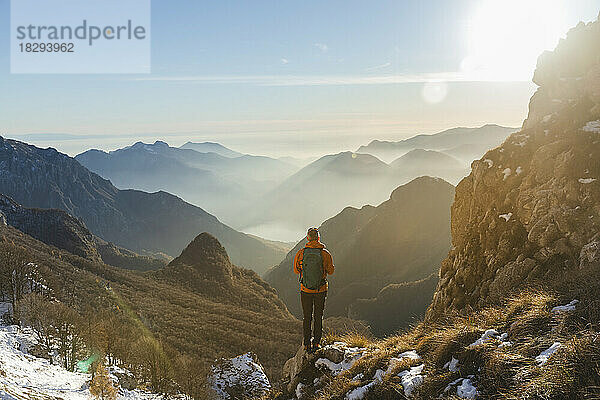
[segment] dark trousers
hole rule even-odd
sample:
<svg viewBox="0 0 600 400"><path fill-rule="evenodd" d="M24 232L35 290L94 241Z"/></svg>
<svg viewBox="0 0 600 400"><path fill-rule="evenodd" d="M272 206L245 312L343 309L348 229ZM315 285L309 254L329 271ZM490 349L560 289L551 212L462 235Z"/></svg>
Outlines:
<svg viewBox="0 0 600 400"><path fill-rule="evenodd" d="M316 293L306 293L301 290L301 301L303 312L303 323L304 345L308 347L311 343L311 324L314 316L314 324L312 332L313 344L319 344L322 337L322 327L323 315L327 293L328 292Z"/></svg>

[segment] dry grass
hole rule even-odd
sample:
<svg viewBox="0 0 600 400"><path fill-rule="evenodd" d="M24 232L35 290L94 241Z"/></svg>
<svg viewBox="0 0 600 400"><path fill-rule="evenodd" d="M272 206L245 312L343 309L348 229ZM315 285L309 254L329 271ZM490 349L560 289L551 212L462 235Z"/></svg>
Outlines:
<svg viewBox="0 0 600 400"><path fill-rule="evenodd" d="M370 347L373 342L373 337L362 332L354 331L350 331L345 333L339 334L335 334L329 333L325 335L324 342L325 343L343 342L353 347Z"/></svg>
<svg viewBox="0 0 600 400"><path fill-rule="evenodd" d="M444 321L436 324L422 323L401 334L377 341L356 332L327 336L328 341L343 341L351 345L369 348L369 352L348 371L336 377L330 378L317 394L309 394L305 399L343 399L351 389L370 383L377 369L386 369L390 359L407 350L416 350L423 360L411 360L399 366L365 396L364 400L405 398L397 373L420 363L425 363L425 381L413 395L413 399L455 398L456 389L443 393L448 384L456 379L473 375L480 399L600 399L600 335L598 331L600 273L588 274L577 289L565 282L562 293L530 289L508 300L504 305L485 309L467 316L450 316ZM500 341L493 339L480 346L469 346L491 327L501 333L507 333L512 345L500 347ZM556 341L562 344L558 351L542 366L534 358ZM581 300L574 312L556 314L550 311L554 306L567 303L574 298ZM459 360L459 371L451 372L443 366L454 357ZM351 380L360 372L365 376L359 382Z"/></svg>

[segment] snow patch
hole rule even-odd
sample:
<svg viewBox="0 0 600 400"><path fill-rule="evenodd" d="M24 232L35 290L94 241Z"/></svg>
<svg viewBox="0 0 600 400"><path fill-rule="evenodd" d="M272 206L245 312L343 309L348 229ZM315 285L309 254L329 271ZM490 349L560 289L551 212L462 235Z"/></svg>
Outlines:
<svg viewBox="0 0 600 400"><path fill-rule="evenodd" d="M508 213L499 215L499 218L503 218L507 223L510 220L513 215L513 213L511 212Z"/></svg>
<svg viewBox="0 0 600 400"><path fill-rule="evenodd" d="M224 359L217 365L212 367L212 376L210 377L211 387L220 398L225 399L232 399L231 395L226 391L230 388L236 388L243 387L247 389L248 394L259 396L267 392L271 387L270 383L261 365L257 362L251 353L247 353L231 359Z"/></svg>
<svg viewBox="0 0 600 400"><path fill-rule="evenodd" d="M537 361L539 365L541 365L545 364L552 355L561 347L561 343L557 342L554 342L549 348L541 352L535 359L536 363Z"/></svg>
<svg viewBox="0 0 600 400"><path fill-rule="evenodd" d="M474 347L482 344L494 339L501 341L505 340L507 336L507 334L505 333L501 335L500 333L493 329L488 329L482 334L480 338L470 345L467 347Z"/></svg>
<svg viewBox="0 0 600 400"><path fill-rule="evenodd" d="M596 120L594 121L590 121L581 129L586 132L600 133L600 120Z"/></svg>
<svg viewBox="0 0 600 400"><path fill-rule="evenodd" d="M406 396L411 397L414 390L418 388L423 382L425 377L422 373L424 368L424 364L413 367L408 370L402 372L397 375L401 378L401 382Z"/></svg>
<svg viewBox="0 0 600 400"><path fill-rule="evenodd" d="M364 374L362 373L361 373L357 374L357 375L353 377L352 381L360 382L364 377Z"/></svg>
<svg viewBox="0 0 600 400"><path fill-rule="evenodd" d="M406 359L415 360L422 359L415 351L407 351L402 353L397 357L391 358L386 371L379 369L376 371L371 382L365 385L357 387L346 394L345 398L348 400L360 400L376 385L382 382L384 377L390 374L398 364ZM401 372L397 375L402 379L402 384L406 395L410 397L412 391L422 383L425 376L421 375L424 365L424 364ZM361 379L365 376L361 373L353 378L353 382Z"/></svg>
<svg viewBox="0 0 600 400"><path fill-rule="evenodd" d="M595 179L597 178L580 178L578 181L583 184L589 184L597 180Z"/></svg>
<svg viewBox="0 0 600 400"><path fill-rule="evenodd" d="M493 166L493 161L489 159L486 159L482 161L488 165L488 168L492 168Z"/></svg>
<svg viewBox="0 0 600 400"><path fill-rule="evenodd" d="M359 400L363 399L366 394L376 385L382 382L384 375L385 377L385 372L379 368L375 373L372 382L362 386L356 388L352 390L346 394L346 400Z"/></svg>
<svg viewBox="0 0 600 400"><path fill-rule="evenodd" d="M48 360L36 357L26 353L26 348L35 341L33 334L28 328L22 330L15 326L0 326L0 364L4 373L0 375L0 399L41 399L52 398L68 400L90 400L92 396L88 388L88 382L92 379L90 374L70 372L57 365L51 365ZM142 391L137 389L129 391L121 388L118 393L117 399L124 400L155 400L162 399L161 395Z"/></svg>
<svg viewBox="0 0 600 400"><path fill-rule="evenodd" d="M579 301L576 299L574 300L573 300L569 303L565 305L562 305L554 307L551 311L554 313L567 312L575 310L576 306L576 305Z"/></svg>
<svg viewBox="0 0 600 400"><path fill-rule="evenodd" d="M551 120L552 116L552 114L547 114L549 115L545 115L542 119L542 122L545 123L549 122Z"/></svg>
<svg viewBox="0 0 600 400"><path fill-rule="evenodd" d="M295 391L296 397L297 399L301 399L302 395L302 390L305 385L300 382L297 386Z"/></svg>
<svg viewBox="0 0 600 400"><path fill-rule="evenodd" d="M366 348L352 347L348 347L346 343L340 342L336 342L334 343L323 347L323 350L332 349L339 350L344 352L344 357L342 361L338 363L336 363L326 358L320 358L315 362L315 366L320 367L325 367L331 371L333 375L337 375L349 369L363 356L366 351Z"/></svg>
<svg viewBox="0 0 600 400"><path fill-rule="evenodd" d="M503 170L503 180L506 180L512 173L512 172L511 168L507 168Z"/></svg>
<svg viewBox="0 0 600 400"><path fill-rule="evenodd" d="M471 379L466 378L468 379L463 379L461 384L459 385L457 389L457 394L460 398L469 399L474 399L476 398L478 393L476 388L471 380Z"/></svg>
<svg viewBox="0 0 600 400"><path fill-rule="evenodd" d="M523 171L522 167L520 166L518 166L515 172L518 175L520 175Z"/></svg>
<svg viewBox="0 0 600 400"><path fill-rule="evenodd" d="M453 357L452 358L452 359L444 365L444 368L446 368L450 371L452 372L456 372L459 370L458 365L459 360Z"/></svg>
<svg viewBox="0 0 600 400"><path fill-rule="evenodd" d="M418 360L422 358L413 350L409 350L411 351L406 351L398 355L398 359L408 358L414 360Z"/></svg>

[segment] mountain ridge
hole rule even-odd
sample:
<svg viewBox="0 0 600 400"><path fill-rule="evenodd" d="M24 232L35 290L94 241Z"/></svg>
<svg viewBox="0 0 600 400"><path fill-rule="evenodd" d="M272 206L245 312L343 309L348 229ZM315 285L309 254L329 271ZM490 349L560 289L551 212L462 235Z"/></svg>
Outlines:
<svg viewBox="0 0 600 400"><path fill-rule="evenodd" d="M454 196L454 186L438 178L421 177L395 189L386 201L377 206L365 206L361 208L347 207L341 212L322 223L319 229L322 240L333 256L337 272L328 278L330 286L326 316L347 316L348 308L357 298L373 298L386 285L425 278L437 270L439 264L450 248L450 206ZM295 252L304 246L305 241L301 240L287 255L285 260L265 274L265 280L275 288L293 314L301 316L298 300L298 276L292 273L292 264Z"/></svg>
<svg viewBox="0 0 600 400"><path fill-rule="evenodd" d="M200 208L187 203L178 197L162 191L151 193L134 190L119 190L109 181L89 171L76 160L53 149L42 149L17 141L0 138L0 191L26 207L61 209L82 220L91 232L105 240L138 252L164 252L175 257L198 233L206 231L213 234L222 240L236 263L254 268L261 272L281 259L286 251L238 232L220 222L217 218Z"/></svg>
<svg viewBox="0 0 600 400"><path fill-rule="evenodd" d="M468 144L477 148L478 151L481 147L486 150L500 145L506 138L509 134L518 130L518 128L512 128L494 124L487 124L479 127L458 127L452 128L433 134L419 134L403 140L397 141L373 140L367 145L360 146L356 153L366 153L375 155L386 161L390 161L399 157L410 150L419 148L427 150L434 150L443 151L455 147L460 144ZM471 160L468 160L469 165Z"/></svg>

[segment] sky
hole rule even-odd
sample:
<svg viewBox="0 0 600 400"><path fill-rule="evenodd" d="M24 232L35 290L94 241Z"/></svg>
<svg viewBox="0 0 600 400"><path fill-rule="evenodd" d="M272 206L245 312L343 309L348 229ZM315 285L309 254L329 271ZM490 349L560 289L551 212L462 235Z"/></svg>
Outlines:
<svg viewBox="0 0 600 400"><path fill-rule="evenodd" d="M398 140L421 133L432 133L456 126L478 126L488 123L519 127L527 113L528 102L536 87L531 81L537 57L544 50L551 50L566 32L580 21L590 22L598 16L600 0L403 0L361 1L357 0L299 1L264 0L242 1L153 0L151 27L151 74L10 74L10 0L0 0L0 134L74 155L91 147L110 150L140 141L164 140L174 146L190 141L216 141L243 152L276 156L312 156L353 149L374 139Z"/></svg>

